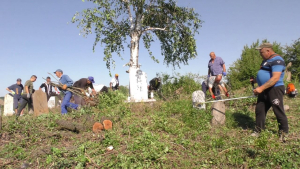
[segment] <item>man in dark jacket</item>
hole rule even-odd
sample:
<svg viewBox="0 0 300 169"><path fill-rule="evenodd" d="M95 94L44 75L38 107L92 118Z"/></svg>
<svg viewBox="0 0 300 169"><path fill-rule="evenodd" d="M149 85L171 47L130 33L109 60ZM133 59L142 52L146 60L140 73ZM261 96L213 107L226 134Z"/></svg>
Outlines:
<svg viewBox="0 0 300 169"><path fill-rule="evenodd" d="M95 77L90 76L87 78L82 78L77 81L73 84L73 87L80 88L82 92L86 93L86 89L88 89L90 87L92 90L93 95L96 95L96 92L93 86L93 83L95 83L94 78ZM75 104L82 105L82 106L86 104L85 103L84 99L81 99L83 98L75 94L74 96Z"/></svg>

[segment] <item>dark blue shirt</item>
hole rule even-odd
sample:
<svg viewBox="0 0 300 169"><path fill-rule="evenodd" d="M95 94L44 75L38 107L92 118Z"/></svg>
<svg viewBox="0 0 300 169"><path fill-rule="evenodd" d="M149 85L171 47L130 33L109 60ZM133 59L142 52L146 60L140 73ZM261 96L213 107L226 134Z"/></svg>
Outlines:
<svg viewBox="0 0 300 169"><path fill-rule="evenodd" d="M272 73L275 72L281 72L281 74L280 78L276 83L274 86L275 87L284 85L283 79L284 77L285 63L282 57L278 56L276 56L270 59L266 60L265 60L261 63L261 67L259 71L258 70L257 78L257 82L259 86L261 86L267 82L272 76Z"/></svg>
<svg viewBox="0 0 300 169"><path fill-rule="evenodd" d="M15 92L15 96L19 96L17 97L21 96L23 88L23 85L22 84L18 85L19 84L14 84L8 87L9 90L13 90Z"/></svg>
<svg viewBox="0 0 300 169"><path fill-rule="evenodd" d="M213 64L211 59L208 64L209 71L210 69L211 76L215 76L221 74L222 74L223 70L223 64L225 64L225 63L222 59L221 57L217 57L214 59L214 63Z"/></svg>

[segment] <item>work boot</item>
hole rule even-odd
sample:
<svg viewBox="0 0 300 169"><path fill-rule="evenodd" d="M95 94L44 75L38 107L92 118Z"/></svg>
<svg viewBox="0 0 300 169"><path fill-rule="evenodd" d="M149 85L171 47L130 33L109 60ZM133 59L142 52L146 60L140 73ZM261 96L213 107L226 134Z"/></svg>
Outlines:
<svg viewBox="0 0 300 169"><path fill-rule="evenodd" d="M281 131L279 131L279 141L285 143L286 142L288 137L288 133Z"/></svg>
<svg viewBox="0 0 300 169"><path fill-rule="evenodd" d="M225 93L226 97L229 97L229 93L227 92Z"/></svg>
<svg viewBox="0 0 300 169"><path fill-rule="evenodd" d="M257 132L253 132L250 136L255 137L259 137L260 135L261 134Z"/></svg>

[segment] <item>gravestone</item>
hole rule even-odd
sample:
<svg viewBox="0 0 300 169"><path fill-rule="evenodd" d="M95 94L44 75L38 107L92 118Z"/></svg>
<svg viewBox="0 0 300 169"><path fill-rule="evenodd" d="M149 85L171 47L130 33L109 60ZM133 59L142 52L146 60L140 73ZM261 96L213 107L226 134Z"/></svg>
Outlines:
<svg viewBox="0 0 300 169"><path fill-rule="evenodd" d="M290 61L286 67L285 72L285 78L284 79L289 82L291 81L291 77L292 77L291 71L288 71L288 70L292 65L292 64Z"/></svg>
<svg viewBox="0 0 300 169"><path fill-rule="evenodd" d="M48 114L49 112L47 101L47 97L46 93L41 90L38 90L34 92L32 96L33 105L34 111L34 116L38 116L42 114Z"/></svg>
<svg viewBox="0 0 300 169"><path fill-rule="evenodd" d="M10 94L6 94L4 100L4 114L2 115L7 116L12 116L14 114L13 105L13 98Z"/></svg>
<svg viewBox="0 0 300 169"><path fill-rule="evenodd" d="M205 93L204 95L203 91L199 90L198 91L194 91L192 94L192 100L194 109L195 108L201 109L205 109L205 103L200 104L198 103L205 102Z"/></svg>
<svg viewBox="0 0 300 169"><path fill-rule="evenodd" d="M220 102L216 102L212 104L212 115L213 117L211 122L212 126L221 125L225 124L226 119L225 112L225 103L221 101Z"/></svg>
<svg viewBox="0 0 300 169"><path fill-rule="evenodd" d="M48 108L54 108L55 106L56 101L56 97L55 96L51 96L48 102Z"/></svg>
<svg viewBox="0 0 300 169"><path fill-rule="evenodd" d="M0 99L0 106L4 106L4 100L2 99Z"/></svg>

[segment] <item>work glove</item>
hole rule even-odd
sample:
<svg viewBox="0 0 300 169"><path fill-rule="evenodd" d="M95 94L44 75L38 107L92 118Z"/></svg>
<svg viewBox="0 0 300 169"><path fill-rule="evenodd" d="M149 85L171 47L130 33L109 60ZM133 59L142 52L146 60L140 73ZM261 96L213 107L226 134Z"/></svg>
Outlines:
<svg viewBox="0 0 300 169"><path fill-rule="evenodd" d="M225 93L226 97L229 97L229 93L227 92Z"/></svg>
<svg viewBox="0 0 300 169"><path fill-rule="evenodd" d="M224 77L225 76L228 74L225 72L222 73Z"/></svg>
<svg viewBox="0 0 300 169"><path fill-rule="evenodd" d="M27 98L29 99L30 98L30 94L28 92L27 94Z"/></svg>
<svg viewBox="0 0 300 169"><path fill-rule="evenodd" d="M215 95L213 93L212 98L215 99L216 99Z"/></svg>
<svg viewBox="0 0 300 169"><path fill-rule="evenodd" d="M14 96L15 92L14 91L11 92Z"/></svg>
<svg viewBox="0 0 300 169"><path fill-rule="evenodd" d="M65 83L62 87L63 90L66 90L67 89L67 85Z"/></svg>

